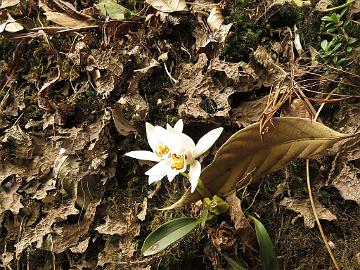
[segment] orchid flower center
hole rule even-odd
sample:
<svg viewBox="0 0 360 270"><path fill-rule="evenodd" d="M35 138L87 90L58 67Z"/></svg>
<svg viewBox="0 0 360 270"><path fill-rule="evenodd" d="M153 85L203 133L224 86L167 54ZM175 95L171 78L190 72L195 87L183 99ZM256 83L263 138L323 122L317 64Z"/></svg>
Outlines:
<svg viewBox="0 0 360 270"><path fill-rule="evenodd" d="M180 170L184 168L185 164L185 156L181 155L176 155L175 153L171 155L172 161L171 168L173 169Z"/></svg>
<svg viewBox="0 0 360 270"><path fill-rule="evenodd" d="M168 153L169 152L169 148L165 145L160 145L157 147L157 151L155 151L156 155L161 158L162 157Z"/></svg>

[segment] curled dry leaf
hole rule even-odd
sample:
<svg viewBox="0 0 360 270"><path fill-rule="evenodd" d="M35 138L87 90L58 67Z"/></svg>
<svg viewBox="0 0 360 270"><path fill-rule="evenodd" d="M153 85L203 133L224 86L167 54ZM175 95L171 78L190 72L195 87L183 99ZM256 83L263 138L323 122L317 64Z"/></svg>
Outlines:
<svg viewBox="0 0 360 270"><path fill-rule="evenodd" d="M111 110L112 118L114 122L116 128L120 135L125 136L126 136L131 132L137 132L137 131L125 117L124 117L122 109L122 105L118 103L116 103Z"/></svg>
<svg viewBox="0 0 360 270"><path fill-rule="evenodd" d="M52 231L55 234L48 234L46 238L42 244L41 248L47 250L57 253L63 252L71 247L77 246L81 237L88 233L90 226L94 219L97 207L100 203L100 201L94 203L90 203L86 209L86 211L82 220L74 224L69 225L65 225L59 228L53 228Z"/></svg>
<svg viewBox="0 0 360 270"><path fill-rule="evenodd" d="M95 230L97 230L100 234L115 235L115 234L120 235L120 236L125 234L127 231L128 230L127 225L126 223L122 221L117 219L113 219L108 216L106 216L105 221L105 223L96 227Z"/></svg>
<svg viewBox="0 0 360 270"><path fill-rule="evenodd" d="M230 208L230 215L231 219L234 223L234 227L239 236L241 243L245 246L251 246L251 244L255 239L256 235L254 230L252 226L250 224L247 218L243 212L241 206L241 202L239 198L234 194L232 194L227 197L226 196L226 200L229 204Z"/></svg>
<svg viewBox="0 0 360 270"><path fill-rule="evenodd" d="M208 18L207 17L207 22L209 27L212 32L215 32L219 30L224 20L222 13L222 9L218 6L212 9Z"/></svg>
<svg viewBox="0 0 360 270"><path fill-rule="evenodd" d="M185 0L146 0L146 4L147 3L156 9L160 11L168 13L178 11L188 11L188 9Z"/></svg>
<svg viewBox="0 0 360 270"><path fill-rule="evenodd" d="M75 201L70 202L62 205L58 208L52 210L48 212L47 216L42 219L34 228L30 227L25 230L22 234L21 237L16 245L16 257L18 258L24 249L28 248L33 243L37 243L38 248L42 246L44 240L43 237L52 232L52 227L54 223L59 221L64 220L70 215L74 215L80 213L75 207Z"/></svg>
<svg viewBox="0 0 360 270"><path fill-rule="evenodd" d="M94 21L90 20L88 17L77 12L76 11L74 7L70 8L72 12L70 13L72 14L76 13L76 17L74 16L70 16L69 14L61 12L56 12L51 9L44 0L43 0L39 2L39 7L45 11L44 15L46 16L48 20L65 27L76 28L87 27L92 26L94 25ZM68 4L66 4L67 8L68 8L72 5Z"/></svg>
<svg viewBox="0 0 360 270"><path fill-rule="evenodd" d="M293 211L300 214L304 219L304 223L306 227L313 228L315 225L315 217L313 213L311 208L311 204L309 199L304 199L284 198L280 203L280 205L286 207L286 209ZM318 218L323 220L327 220L329 221L336 220L336 216L329 210L323 207L320 202L316 201L315 202L315 206ZM299 217L294 217L293 222L298 218Z"/></svg>
<svg viewBox="0 0 360 270"><path fill-rule="evenodd" d="M20 3L20 0L3 0L0 5L0 9L3 9L9 7L14 6Z"/></svg>
<svg viewBox="0 0 360 270"><path fill-rule="evenodd" d="M261 135L260 131L259 123L253 124L239 131L230 137L220 148L216 154L212 163L203 170L201 178L206 188L213 194L224 195L228 194L234 190L245 186L257 179L267 174L282 168L289 162L296 158L310 158L315 155L320 153L340 140L349 136L337 132L319 123L307 119L292 117L284 117L282 118L273 118L265 130L265 133ZM187 203L196 201L201 198L200 194L196 192L192 193L188 190L178 202L171 206L164 209L169 209L182 206Z"/></svg>

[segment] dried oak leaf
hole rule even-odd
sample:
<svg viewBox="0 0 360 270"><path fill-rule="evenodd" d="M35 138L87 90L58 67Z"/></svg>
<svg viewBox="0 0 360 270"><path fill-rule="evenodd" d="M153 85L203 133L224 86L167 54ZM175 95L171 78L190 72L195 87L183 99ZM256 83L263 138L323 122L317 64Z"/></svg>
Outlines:
<svg viewBox="0 0 360 270"><path fill-rule="evenodd" d="M0 215L1 215L7 210L11 211L15 216L19 213L20 209L24 207L21 203L20 198L21 200L21 196L17 193L17 191L19 187L19 183L17 182L15 177L11 177L6 183L2 183L1 187L0 188Z"/></svg>
<svg viewBox="0 0 360 270"><path fill-rule="evenodd" d="M304 223L306 227L313 228L315 225L315 217L314 217L309 199L304 199L284 198L280 203L280 205L286 207L286 209L293 211L297 213L304 218ZM317 215L319 219L331 221L337 219L335 215L329 210L323 207L320 202L316 201L315 202L315 206ZM293 218L293 223L296 219L300 216Z"/></svg>
<svg viewBox="0 0 360 270"><path fill-rule="evenodd" d="M122 106L121 104L117 103L116 103L111 110L112 116L115 126L120 135L125 136L129 135L132 132L137 132L137 131L134 127L125 117L123 113Z"/></svg>
<svg viewBox="0 0 360 270"><path fill-rule="evenodd" d="M360 206L360 138L354 137L339 145L340 149L336 153L328 179L327 184L333 186L339 190L341 196L345 199L356 201ZM359 127L360 108L360 104L349 104L342 112L337 115L339 122L339 126L341 131L349 133L353 133L357 131Z"/></svg>
<svg viewBox="0 0 360 270"><path fill-rule="evenodd" d="M348 200L352 200L360 205L360 142L360 138L352 138L345 142L342 146L340 150L336 155L332 165L328 180L329 185L333 186L339 190L340 194L344 199Z"/></svg>
<svg viewBox="0 0 360 270"><path fill-rule="evenodd" d="M269 96L267 95L259 99L247 102L244 102L235 108L231 110L231 116L240 127L245 127L258 121L263 113L267 105L267 103Z"/></svg>
<svg viewBox="0 0 360 270"><path fill-rule="evenodd" d="M101 234L114 235L116 234L121 236L122 235L126 233L128 229L126 223L120 220L111 218L108 216L106 216L105 221L105 223L96 227L95 230L96 230Z"/></svg>
<svg viewBox="0 0 360 270"><path fill-rule="evenodd" d="M255 239L255 232L244 213L243 212L241 206L241 202L239 198L234 194L227 196L225 200L229 203L230 209L230 215L231 219L234 223L234 227L238 235L239 235L240 241L244 246L251 246L252 243Z"/></svg>
<svg viewBox="0 0 360 270"><path fill-rule="evenodd" d="M355 0L352 4L348 12L349 16L351 17L355 14L356 14L360 13L360 0Z"/></svg>
<svg viewBox="0 0 360 270"><path fill-rule="evenodd" d="M47 250L57 253L60 253L72 247L78 246L80 238L87 234L95 216L97 206L101 203L99 202L90 203L87 208L83 219L75 224L69 225L65 225L61 227L52 229L53 234L48 234L46 238L42 244L41 248Z"/></svg>
<svg viewBox="0 0 360 270"><path fill-rule="evenodd" d="M48 211L46 216L40 220L40 222L34 227L36 228L29 227L25 229L19 240L16 244L16 257L19 258L20 254L27 248L31 246L35 242L38 249L42 246L44 239L46 235L52 232L52 227L54 223L59 221L66 220L69 215L75 215L80 212L75 208L75 204L74 200L69 202L64 204L54 209L53 208Z"/></svg>
<svg viewBox="0 0 360 270"><path fill-rule="evenodd" d="M256 82L256 75L249 65L243 62L237 63L227 63L216 58L212 60L206 72L202 72L207 65L208 59L206 55L203 53L199 55L198 61L194 64L186 63L181 66L180 84L174 87L177 91L187 99L179 106L178 111L181 116L189 116L197 118L208 118L209 114L202 107L203 100L211 100L216 104L215 112L210 114L217 116L227 116L230 109L230 105L228 101L228 97L235 92L247 92L253 90Z"/></svg>
<svg viewBox="0 0 360 270"><path fill-rule="evenodd" d="M90 238L89 236L88 238L87 238L80 242L76 245L70 248L71 252L76 253L84 253L86 250L89 244Z"/></svg>
<svg viewBox="0 0 360 270"><path fill-rule="evenodd" d="M160 11L168 13L178 11L188 11L188 9L185 0L146 0L146 4L147 3L156 9Z"/></svg>
<svg viewBox="0 0 360 270"><path fill-rule="evenodd" d="M1 138L1 142L10 144L12 147L12 154L16 156L17 159L29 159L33 158L34 146L31 136L24 132L18 124L16 124L9 128L7 129L4 136L2 137Z"/></svg>
<svg viewBox="0 0 360 270"><path fill-rule="evenodd" d="M121 233L121 237L110 238L114 241L106 241L105 247L99 255L98 258L97 266L103 267L106 263L107 266L112 266L123 263L125 261L129 261L133 256L135 251L134 238L139 235L140 231L140 226L137 222L137 213L138 203L135 203L135 207L131 209L125 210L121 218L120 223L114 219L109 218L106 226L102 228L106 233L110 232L116 234ZM109 226L112 224L117 224L117 232L114 232ZM122 222L124 222L126 226L126 230L123 225Z"/></svg>
<svg viewBox="0 0 360 270"><path fill-rule="evenodd" d="M89 17L77 12L76 10L72 5L68 3L66 4L67 8L71 9L71 12L67 13L63 12L56 12L51 9L44 0L39 1L39 7L45 11L44 15L46 16L48 20L53 22L59 25L72 28L78 28L91 26L95 25L95 21L91 20ZM77 15L75 16L71 16L75 14Z"/></svg>

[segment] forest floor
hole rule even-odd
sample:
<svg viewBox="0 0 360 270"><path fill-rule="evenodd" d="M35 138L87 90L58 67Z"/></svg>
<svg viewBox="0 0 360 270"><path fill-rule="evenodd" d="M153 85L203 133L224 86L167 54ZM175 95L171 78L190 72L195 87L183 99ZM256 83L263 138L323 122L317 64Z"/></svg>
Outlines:
<svg viewBox="0 0 360 270"><path fill-rule="evenodd" d="M9 269L232 269L221 254L225 254L250 269L262 269L257 242L245 243L241 241L230 217L225 215L210 227L199 228L156 255L143 257L141 247L147 235L163 223L177 217L198 215L203 204L197 203L166 211L158 210L176 202L190 185L179 175L170 183L166 178L150 185L145 173L154 163L130 158L123 154L135 150L149 150L145 128L145 122L164 127L183 119L185 132L196 142L209 130L222 126L224 131L202 162L203 166L210 164L217 150L234 133L257 122L270 123L273 117L293 116L313 119L319 110L319 121L338 132L352 134L359 131L360 115L360 1L327 0L313 1L289 0L197 0L186 2L182 0L29 0L1 0L0 8L0 266ZM282 270L335 269L321 237L311 209L306 181L306 168L304 159L293 159L285 168L266 175L250 185L235 191L245 214L255 216L263 223L271 238ZM310 161L311 188L324 232L341 269L360 270L360 141L352 140Z"/></svg>

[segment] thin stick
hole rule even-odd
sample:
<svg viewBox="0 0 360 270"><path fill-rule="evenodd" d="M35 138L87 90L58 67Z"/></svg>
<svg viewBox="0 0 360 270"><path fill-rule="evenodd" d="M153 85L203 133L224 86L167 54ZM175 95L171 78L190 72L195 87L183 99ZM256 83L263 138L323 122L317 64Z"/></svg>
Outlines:
<svg viewBox="0 0 360 270"><path fill-rule="evenodd" d="M316 210L315 204L312 195L310 182L309 165L309 159L306 159L306 169L307 185L309 197L313 213L320 232L322 239L329 254L331 258L335 268L338 270L340 270L340 268L336 260L328 243L327 237L325 235L322 228L321 224L317 215Z"/></svg>

